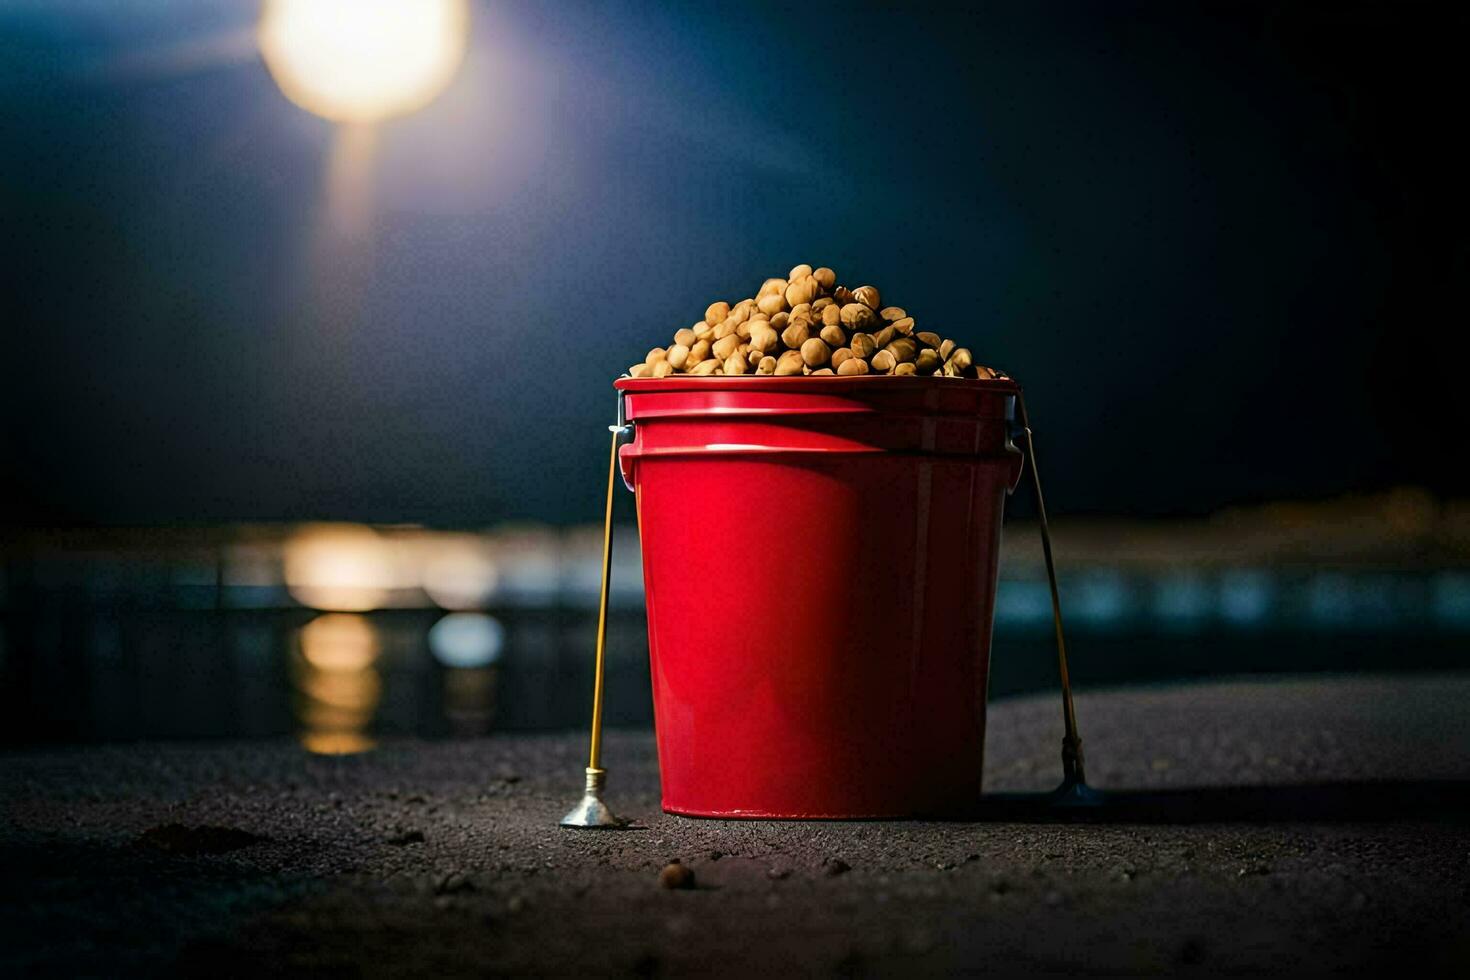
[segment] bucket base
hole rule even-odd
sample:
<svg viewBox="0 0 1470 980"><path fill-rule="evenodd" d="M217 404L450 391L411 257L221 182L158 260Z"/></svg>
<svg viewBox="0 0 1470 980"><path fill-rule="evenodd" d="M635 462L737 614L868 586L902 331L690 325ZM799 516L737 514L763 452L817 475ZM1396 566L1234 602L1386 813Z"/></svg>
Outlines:
<svg viewBox="0 0 1470 980"><path fill-rule="evenodd" d="M663 806L663 812L671 815L699 819L770 821L868 821L941 820L967 816L973 811L969 809L937 812L889 811L866 813L804 813L760 810L707 811L674 808Z"/></svg>

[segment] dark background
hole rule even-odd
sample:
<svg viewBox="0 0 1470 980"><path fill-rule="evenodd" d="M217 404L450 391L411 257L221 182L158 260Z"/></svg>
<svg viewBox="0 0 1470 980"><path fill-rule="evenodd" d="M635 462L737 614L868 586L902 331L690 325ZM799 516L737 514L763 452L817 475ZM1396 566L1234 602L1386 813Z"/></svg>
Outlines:
<svg viewBox="0 0 1470 980"><path fill-rule="evenodd" d="M0 15L5 290L0 519L12 526L339 519L460 524L526 518L558 522L597 520L611 378L718 298L738 299L797 262L832 265L1024 381L1048 449L1050 494L1059 513L1204 514L1230 503L1418 485L1443 498L1467 490L1446 437L1468 421L1461 367L1443 348L1463 318L1467 222L1462 75L1466 19L1462 5L1270 3L871 7L570 3L477 5L468 58L450 88L426 110L380 127L366 230L320 247L325 169L334 127L286 101L247 42L258 9L251 3L67 3L10 3Z"/></svg>

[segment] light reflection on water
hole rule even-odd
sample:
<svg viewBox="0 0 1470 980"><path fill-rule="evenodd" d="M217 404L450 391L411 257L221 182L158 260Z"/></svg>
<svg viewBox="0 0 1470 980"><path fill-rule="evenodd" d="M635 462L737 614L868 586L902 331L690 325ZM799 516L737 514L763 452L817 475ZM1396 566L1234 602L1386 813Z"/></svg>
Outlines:
<svg viewBox="0 0 1470 980"><path fill-rule="evenodd" d="M504 642L504 629L495 617L479 613L449 613L430 628L427 639L430 651L436 660L447 668L475 668L489 666L500 659Z"/></svg>
<svg viewBox="0 0 1470 980"><path fill-rule="evenodd" d="M590 696L601 530L516 527L487 532L312 525L305 528L243 528L217 541L181 535L174 540L58 546L0 555L0 738L7 742L292 735L314 753L366 752L384 737L411 735L435 737L584 727ZM1470 575L1453 569L1164 563L1144 566L1093 562L1062 569L1075 678L1080 686L1225 673L1463 667L1470 628ZM1049 688L1055 683L1049 593L1036 563L1002 562L990 688L994 695ZM607 715L609 725L648 725L651 711L639 554L633 529L621 527L615 540Z"/></svg>
<svg viewBox="0 0 1470 980"><path fill-rule="evenodd" d="M310 621L298 630L297 655L291 659L296 714L302 743L309 751L325 754L344 754L367 751L376 744L368 734L382 696L383 681L375 666L380 652L380 639L372 623L363 615L329 612Z"/></svg>
<svg viewBox="0 0 1470 980"><path fill-rule="evenodd" d="M457 667L443 671L443 711L453 734L462 737L484 735L492 729L495 716L499 668L491 667Z"/></svg>

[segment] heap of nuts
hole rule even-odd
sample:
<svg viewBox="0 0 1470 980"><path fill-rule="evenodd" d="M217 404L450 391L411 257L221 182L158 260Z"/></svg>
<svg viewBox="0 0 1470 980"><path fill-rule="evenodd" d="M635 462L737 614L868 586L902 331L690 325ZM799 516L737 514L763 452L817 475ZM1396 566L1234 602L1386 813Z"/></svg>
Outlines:
<svg viewBox="0 0 1470 980"><path fill-rule="evenodd" d="M970 351L932 332L917 330L915 320L902 307L882 305L878 288L867 284L853 289L838 284L833 269L795 266L785 278L767 279L754 298L710 304L701 320L676 332L671 346L652 348L643 362L632 366L628 373L635 378L661 378L673 375L711 376L720 375L917 375L991 379L1006 375L976 363Z"/></svg>

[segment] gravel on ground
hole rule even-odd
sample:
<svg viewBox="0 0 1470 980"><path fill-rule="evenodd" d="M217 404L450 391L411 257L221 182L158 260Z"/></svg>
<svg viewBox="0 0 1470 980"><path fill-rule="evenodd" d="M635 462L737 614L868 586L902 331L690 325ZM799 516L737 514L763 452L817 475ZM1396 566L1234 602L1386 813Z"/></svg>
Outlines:
<svg viewBox="0 0 1470 980"><path fill-rule="evenodd" d="M1378 968L1464 974L1470 967L1470 674L1231 681L1082 693L1077 700L1092 783L1111 793L1104 807L1069 816L1039 806L1038 795L1059 780L1060 711L1054 697L1028 697L993 705L985 765L988 799L968 821L812 823L700 821L661 813L653 734L615 731L607 739L608 802L636 824L625 831L566 831L556 821L581 793L584 735L498 736L469 741L391 741L362 756L313 757L288 740L21 749L0 755L0 974L433 975L533 974L906 975L955 971L1312 974ZM663 871L675 860L692 874L691 887L669 887Z"/></svg>

